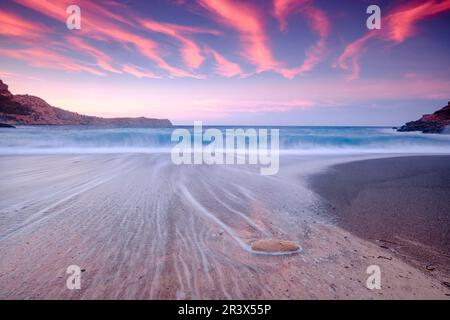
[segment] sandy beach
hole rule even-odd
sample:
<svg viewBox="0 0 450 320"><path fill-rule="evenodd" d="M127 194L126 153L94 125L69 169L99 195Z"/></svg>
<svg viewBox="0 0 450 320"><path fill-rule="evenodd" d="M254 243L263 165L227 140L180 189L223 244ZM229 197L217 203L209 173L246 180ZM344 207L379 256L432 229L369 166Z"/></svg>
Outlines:
<svg viewBox="0 0 450 320"><path fill-rule="evenodd" d="M359 236L379 244L380 246L422 269L430 271L444 282L449 280L450 269L450 156L418 156L416 157L398 157L379 160L365 160L336 165L325 172L311 177L310 184L313 190L318 192L330 206L330 211L335 218L338 225Z"/></svg>
<svg viewBox="0 0 450 320"><path fill-rule="evenodd" d="M280 171L276 176L261 176L256 166L218 165L177 166L172 164L169 154L113 154L0 156L0 299L363 299L449 299L450 289L441 283L449 281L449 202L449 157L417 157L371 160L388 156L355 156L285 155L281 158ZM263 240L287 241L299 251L271 253L252 249ZM82 267L81 290L68 290L66 269L70 264ZM381 290L371 290L366 287L367 269L371 265L379 265L382 273ZM427 268L423 264L428 261L432 266Z"/></svg>

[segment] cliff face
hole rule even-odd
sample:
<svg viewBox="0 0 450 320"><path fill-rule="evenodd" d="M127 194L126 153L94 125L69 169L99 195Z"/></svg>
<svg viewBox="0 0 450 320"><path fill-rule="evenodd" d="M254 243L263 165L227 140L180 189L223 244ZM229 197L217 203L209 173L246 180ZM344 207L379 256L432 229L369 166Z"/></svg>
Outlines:
<svg viewBox="0 0 450 320"><path fill-rule="evenodd" d="M419 120L406 123L404 126L400 127L397 131L403 132L412 131L421 131L424 133L443 133L447 126L450 126L450 100L448 105L430 115L425 115Z"/></svg>
<svg viewBox="0 0 450 320"><path fill-rule="evenodd" d="M137 118L105 118L92 116L88 116L64 110L50 105L42 99L34 96L26 95L13 95L8 91L8 86L0 80L0 122L13 125L17 124L28 125L88 125L138 127L167 127L171 126L171 122L166 119L158 119L141 117Z"/></svg>
<svg viewBox="0 0 450 320"><path fill-rule="evenodd" d="M12 97L12 94L9 92L8 87L7 85L2 82L2 80L0 80L0 97Z"/></svg>

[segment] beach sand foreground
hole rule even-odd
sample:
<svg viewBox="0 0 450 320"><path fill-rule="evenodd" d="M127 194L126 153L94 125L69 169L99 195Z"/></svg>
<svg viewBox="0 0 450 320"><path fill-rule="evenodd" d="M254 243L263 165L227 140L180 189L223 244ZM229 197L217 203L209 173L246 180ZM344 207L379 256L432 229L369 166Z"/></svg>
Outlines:
<svg viewBox="0 0 450 320"><path fill-rule="evenodd" d="M348 161L366 159L370 156L284 156L277 176L260 176L258 168L245 166L176 166L171 163L169 154L107 154L103 155L64 155L0 156L0 299L295 299L360 299L423 298L449 299L450 290L441 284L442 279L406 260L401 256L360 235L338 222L330 210L330 200L322 190L310 187L312 174L325 174L328 166ZM302 248L299 253L281 255L255 254L251 244L268 239L298 244ZM71 265L79 265L83 270L80 290L69 290L66 286L66 268ZM366 287L369 265L379 265L381 270L381 290L371 290Z"/></svg>

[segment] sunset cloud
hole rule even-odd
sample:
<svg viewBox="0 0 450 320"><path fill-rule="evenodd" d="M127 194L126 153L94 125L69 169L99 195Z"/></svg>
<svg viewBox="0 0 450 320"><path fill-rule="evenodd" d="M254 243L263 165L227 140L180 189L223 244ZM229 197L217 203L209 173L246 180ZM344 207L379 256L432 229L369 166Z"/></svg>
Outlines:
<svg viewBox="0 0 450 320"><path fill-rule="evenodd" d="M305 5L309 3L309 0L274 0L273 3L274 11L274 15L277 19L279 24L279 27L281 31L285 31L287 27L288 21L287 23L288 16L298 9L300 7Z"/></svg>
<svg viewBox="0 0 450 320"><path fill-rule="evenodd" d="M180 52L185 63L188 67L196 69L202 64L205 59L198 44L189 37L186 34L205 33L216 35L220 35L220 32L214 30L184 26L166 23L161 23L153 20L145 19L140 19L140 24L148 30L159 33L162 33L174 38L180 42L182 46Z"/></svg>
<svg viewBox="0 0 450 320"><path fill-rule="evenodd" d="M432 0L430 1L424 1L406 5L395 10L387 16L384 22L388 26L387 31L387 38L392 41L398 43L402 42L411 37L416 33L416 26L418 22L448 10L450 10L450 0Z"/></svg>
<svg viewBox="0 0 450 320"><path fill-rule="evenodd" d="M66 37L66 41L74 48L93 57L96 61L97 66L106 71L119 74L123 72L111 65L113 58L89 44L84 40L78 37Z"/></svg>
<svg viewBox="0 0 450 320"><path fill-rule="evenodd" d="M30 40L38 38L41 34L45 33L50 32L50 28L38 23L33 22L25 19L13 13L2 10L0 10L0 35L11 37L20 38Z"/></svg>
<svg viewBox="0 0 450 320"><path fill-rule="evenodd" d="M306 50L304 62L298 67L294 68L282 68L279 72L285 77L291 79L298 75L310 71L318 64L322 61L325 55L327 38L330 32L330 23L328 18L324 11L314 6L312 1L306 0L274 0L274 15L278 20L281 31L285 31L288 25L287 20L289 15L297 13L301 14L307 21L310 28L318 37L317 42Z"/></svg>
<svg viewBox="0 0 450 320"><path fill-rule="evenodd" d="M450 85L447 37L449 32L446 20L450 13L450 0L437 0L382 2L382 29L369 31L365 25L365 3L355 7L355 3L312 0L190 0L140 1L98 0L3 0L0 6L0 77L16 92L37 94L53 105L88 114L133 116L168 117L176 123L190 120L211 119L217 123L279 123L283 124L335 122L338 117L343 123L358 113L363 116L375 114L374 105L381 106L389 115L390 102L413 109L393 110L398 119L415 109L421 111L447 102ZM81 7L81 30L67 30L67 5L76 4ZM322 121L315 119L322 112ZM344 81L349 78L359 81Z"/></svg>
<svg viewBox="0 0 450 320"><path fill-rule="evenodd" d="M217 52L211 49L207 49L207 52L215 59L216 63L216 72L220 75L226 77L231 77L244 74L240 66L239 65L235 63L230 61L223 56Z"/></svg>
<svg viewBox="0 0 450 320"><path fill-rule="evenodd" d="M147 78L156 79L161 78L152 72L150 71L142 70L142 69L132 65L125 65L122 67L122 71L126 73L130 74L139 78Z"/></svg>
<svg viewBox="0 0 450 320"><path fill-rule="evenodd" d="M376 31L371 31L361 38L351 43L346 46L343 53L339 56L338 61L338 65L341 69L346 70L350 72L348 79L350 80L354 80L359 78L360 71L360 67L359 58L365 49L366 42L370 39L376 36Z"/></svg>
<svg viewBox="0 0 450 320"><path fill-rule="evenodd" d="M265 29L263 16L255 6L249 3L226 0L199 0L199 4L213 15L219 23L223 24L237 31L244 49L243 54L245 58L257 67L257 72L259 72L276 69L280 67L280 63L274 59L268 44L268 37Z"/></svg>
<svg viewBox="0 0 450 320"><path fill-rule="evenodd" d="M82 8L82 29L70 31L66 29L66 7L74 2L69 0L4 0L0 13L1 68L6 72L22 73L16 69L34 66L44 70L32 70L37 77L41 71L45 74L46 69L72 73L85 73L89 80L96 81L94 76L102 77L99 82L110 76L115 81L136 81L140 79L165 79L155 83L177 78L192 78L179 80L189 84L206 79L213 83L269 82L274 79L284 86L291 82L298 85L294 89L303 93L305 86L303 79L308 81L316 77L329 77L336 81L360 78L361 68L370 76L402 77L406 72L421 75L421 71L409 66L403 71L401 62L393 61L401 55L402 46L394 46L408 40L414 41L420 27L428 27L438 33L442 31L432 24L425 24L426 20L450 10L450 0L401 1L389 7L382 8L382 30L362 31L360 37L341 48L341 41L351 34L349 26L356 26L363 30L367 30L361 21L352 16L351 5L342 5L342 15L348 15L346 27L342 29L339 16L333 15L334 6L322 1L306 0L199 0L137 3L112 0L87 1L81 0L75 1ZM375 44L384 44L396 53L392 54L389 72L382 73L370 65L362 66L362 58L365 51L372 58L376 54L368 50ZM421 59L433 62L433 53L418 50ZM269 85L263 93L268 95L267 101L279 101L266 93L273 89ZM331 68L333 62L335 67L344 70L342 74ZM309 74L320 66L320 70L309 78ZM252 107L262 110L268 106L256 105ZM281 111L286 105L279 104L277 108ZM167 10L157 11L160 7L167 6ZM227 91L233 85L222 87ZM442 70L449 70L445 64Z"/></svg>
<svg viewBox="0 0 450 320"><path fill-rule="evenodd" d="M2 56L27 62L30 65L35 67L62 70L70 72L85 72L99 76L105 75L96 69L78 62L68 56L60 50L45 48L39 47L43 42L47 42L49 46L55 42L47 38L54 30L42 24L27 20L13 13L2 10L0 12L0 23L2 27L0 30L0 34L9 38L14 39L14 48L10 48L4 47L0 49ZM99 58L98 62L107 65L106 60L106 56L97 51L96 54ZM88 49L92 52L94 49L84 46L83 49Z"/></svg>
<svg viewBox="0 0 450 320"><path fill-rule="evenodd" d="M154 62L160 68L166 71L173 77L187 77L200 78L199 76L171 65L160 55L158 43L151 39L138 34L135 30L130 30L131 27L128 21L134 21L130 17L127 21L121 16L104 9L101 5L88 1L80 1L78 4L84 8L82 16L82 28L81 33L85 36L106 41L114 41L123 44L132 44L138 51L138 52ZM59 2L43 0L44 1L20 0L14 0L20 4L59 21L65 21L67 17L65 9L71 2L66 1L59 1Z"/></svg>
<svg viewBox="0 0 450 320"><path fill-rule="evenodd" d="M3 56L24 61L35 67L51 69L62 70L69 72L86 72L98 76L103 76L103 73L93 68L75 62L75 61L53 51L42 48L13 49L0 48L0 55Z"/></svg>
<svg viewBox="0 0 450 320"><path fill-rule="evenodd" d="M370 31L357 40L347 45L343 52L338 59L337 65L341 68L350 72L350 79L355 79L359 78L360 70L360 65L359 60L360 56L365 50L370 39L377 39L396 44L401 43L415 35L417 28L417 24L423 20L444 12L450 10L450 0L430 0L421 2L413 1L394 9L382 19L382 29Z"/></svg>

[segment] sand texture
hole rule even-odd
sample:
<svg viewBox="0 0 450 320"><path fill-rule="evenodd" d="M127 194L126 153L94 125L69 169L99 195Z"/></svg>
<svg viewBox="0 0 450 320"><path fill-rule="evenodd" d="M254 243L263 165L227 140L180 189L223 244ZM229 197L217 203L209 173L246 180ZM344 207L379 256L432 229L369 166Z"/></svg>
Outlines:
<svg viewBox="0 0 450 320"><path fill-rule="evenodd" d="M372 241L351 233L336 224L322 195L311 190L307 182L312 173L325 172L328 165L362 158L330 158L290 156L282 158L279 175L261 176L257 167L237 166L174 166L168 154L111 154L107 155L4 156L0 158L0 299L300 299L359 299L426 298L448 299L449 290L435 277L398 257ZM378 264L382 272L382 290L369 290L366 286L367 266ZM68 265L78 265L83 269L80 290L69 290L66 286ZM302 249L294 254L289 250L276 255L270 253L292 247L294 243ZM255 246L262 240L273 240L267 253L267 242L255 253Z"/></svg>

